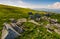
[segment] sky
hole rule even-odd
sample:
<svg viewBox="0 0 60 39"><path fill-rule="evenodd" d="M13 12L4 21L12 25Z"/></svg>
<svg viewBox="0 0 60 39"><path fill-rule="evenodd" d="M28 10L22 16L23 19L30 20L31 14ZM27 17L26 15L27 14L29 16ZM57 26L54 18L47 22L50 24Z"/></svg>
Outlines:
<svg viewBox="0 0 60 39"><path fill-rule="evenodd" d="M36 8L43 8L56 9L60 9L60 0L0 0L0 4L8 5L20 7L27 8L33 8L31 9Z"/></svg>

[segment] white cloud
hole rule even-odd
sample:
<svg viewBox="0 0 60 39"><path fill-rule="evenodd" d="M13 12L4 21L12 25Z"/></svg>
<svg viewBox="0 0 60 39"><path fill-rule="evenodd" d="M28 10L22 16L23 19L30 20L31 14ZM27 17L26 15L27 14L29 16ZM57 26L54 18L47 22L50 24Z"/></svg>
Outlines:
<svg viewBox="0 0 60 39"><path fill-rule="evenodd" d="M0 4L10 5L15 6L26 8L46 8L46 6L40 5L35 5L25 2L22 1L24 0L0 0Z"/></svg>
<svg viewBox="0 0 60 39"><path fill-rule="evenodd" d="M51 5L48 5L48 8L56 9L60 9L60 2L57 2Z"/></svg>
<svg viewBox="0 0 60 39"><path fill-rule="evenodd" d="M44 5L37 5L39 4L35 5L31 4L23 1L24 0L0 0L0 4L10 5L15 6L26 8L45 8L56 9L60 9L60 2L57 2L51 5L46 6Z"/></svg>
<svg viewBox="0 0 60 39"><path fill-rule="evenodd" d="M26 8L46 8L46 6L40 5L35 5L28 3L22 1L22 4L20 1L19 4L16 6L18 6Z"/></svg>

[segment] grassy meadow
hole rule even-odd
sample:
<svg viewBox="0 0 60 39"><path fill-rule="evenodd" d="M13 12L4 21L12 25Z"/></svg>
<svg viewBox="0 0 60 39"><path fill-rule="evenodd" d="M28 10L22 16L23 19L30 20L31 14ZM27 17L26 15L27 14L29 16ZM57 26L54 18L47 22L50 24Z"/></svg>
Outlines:
<svg viewBox="0 0 60 39"><path fill-rule="evenodd" d="M26 8L22 8L10 6L4 5L0 5L0 35L1 37L1 32L3 27L3 23L6 22L10 22L9 19L12 18L17 19L15 20L22 18L28 18L28 12L32 12L35 13L37 12L42 15L46 13L47 12L42 11L38 11ZM58 33L53 32L52 34L48 32L46 28L42 27L45 25L41 25L41 27L35 25L31 23L26 22L26 23L23 24L27 27L30 27L28 28L24 28L25 30L25 32L21 34L23 35L15 39L60 39L60 35L56 34ZM51 17L51 18L58 19L58 22L60 22L60 14L52 13L50 14L52 14Z"/></svg>

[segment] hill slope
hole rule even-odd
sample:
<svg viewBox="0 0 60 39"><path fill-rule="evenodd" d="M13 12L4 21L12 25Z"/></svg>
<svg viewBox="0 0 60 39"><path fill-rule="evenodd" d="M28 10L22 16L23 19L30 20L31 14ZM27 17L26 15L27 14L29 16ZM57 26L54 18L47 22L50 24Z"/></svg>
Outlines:
<svg viewBox="0 0 60 39"><path fill-rule="evenodd" d="M21 18L27 18L28 16L28 12L30 12L30 11L34 13L34 12L39 12L37 11L29 9L16 7L3 5L0 5L0 34L1 36L1 32L3 25L4 22L9 22L9 19L12 18L18 19ZM52 34L48 32L46 28L43 27L45 25L41 25L43 26L41 27L35 27L37 26L31 23L25 23L24 25L28 26L30 28L25 28L25 30L28 30L23 33L22 32L22 36L17 38L18 39L60 39L59 35L60 37L60 35L56 34L58 33L53 32ZM57 18L59 20L60 20L59 17L58 17L59 15L60 16L59 14L58 16L57 15L54 14L52 14L51 18L56 18L55 15L56 16L57 16ZM41 12L38 13L45 13L43 11ZM54 16L53 16L53 15L54 15Z"/></svg>
<svg viewBox="0 0 60 39"><path fill-rule="evenodd" d="M31 11L31 12L36 12L37 11L31 10L32 9L18 8L18 7L13 7L13 6L0 5L0 24L8 20L9 18L15 18L15 19L22 18L22 17L27 17L27 13ZM0 26L0 27L2 27ZM1 30L1 28L0 29Z"/></svg>
<svg viewBox="0 0 60 39"><path fill-rule="evenodd" d="M27 18L28 17L27 13L31 11L32 12L36 12L36 11L29 9L25 8L21 8L12 6L2 5L0 5L0 34L3 26L3 23L7 21L8 23L10 18L15 18L16 19L24 17Z"/></svg>
<svg viewBox="0 0 60 39"><path fill-rule="evenodd" d="M27 18L28 16L28 14L26 13L30 12L34 12L32 13L37 12L39 12L31 9L25 8L23 8L17 7L5 5L1 5L0 3L0 25L2 25L3 22L8 21L9 18L16 18L14 19L23 18L21 17ZM43 11L43 13L44 13L44 12ZM3 26L0 26L1 27ZM0 29L1 31L1 28Z"/></svg>

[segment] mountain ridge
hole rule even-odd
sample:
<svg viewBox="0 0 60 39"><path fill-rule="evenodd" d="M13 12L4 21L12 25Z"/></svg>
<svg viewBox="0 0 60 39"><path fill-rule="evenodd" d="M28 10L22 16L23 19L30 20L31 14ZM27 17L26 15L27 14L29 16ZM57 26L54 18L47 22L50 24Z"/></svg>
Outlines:
<svg viewBox="0 0 60 39"><path fill-rule="evenodd" d="M33 10L44 11L51 12L60 13L60 9L54 9L42 8L36 8Z"/></svg>

